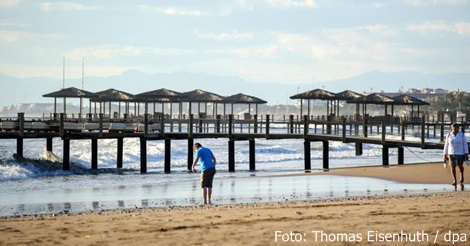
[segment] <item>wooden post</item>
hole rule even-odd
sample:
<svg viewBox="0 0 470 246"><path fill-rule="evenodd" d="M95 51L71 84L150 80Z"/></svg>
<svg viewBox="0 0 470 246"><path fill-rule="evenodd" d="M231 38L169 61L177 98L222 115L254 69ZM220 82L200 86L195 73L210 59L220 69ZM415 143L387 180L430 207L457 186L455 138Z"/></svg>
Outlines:
<svg viewBox="0 0 470 246"><path fill-rule="evenodd" d="M346 140L346 118L344 117L342 117L342 141L345 142Z"/></svg>
<svg viewBox="0 0 470 246"><path fill-rule="evenodd" d="M294 115L289 115L289 124L288 122L289 126L289 133L292 134L294 133Z"/></svg>
<svg viewBox="0 0 470 246"><path fill-rule="evenodd" d="M191 114L189 116L188 126L187 127L188 133L188 137L191 138L193 137L193 124L194 116L195 115ZM191 153L192 151L192 144L191 146ZM192 160L191 161L192 163Z"/></svg>
<svg viewBox="0 0 470 246"><path fill-rule="evenodd" d="M94 171L95 170L98 168L98 140L97 138L93 138L92 140L91 138L91 156L92 154L91 161L91 167Z"/></svg>
<svg viewBox="0 0 470 246"><path fill-rule="evenodd" d="M23 157L24 141L25 140L21 137L18 137L17 140L17 149L16 154L19 156Z"/></svg>
<svg viewBox="0 0 470 246"><path fill-rule="evenodd" d="M310 170L311 168L311 144L310 140L306 139L304 141L304 169L306 170Z"/></svg>
<svg viewBox="0 0 470 246"><path fill-rule="evenodd" d="M356 142L355 145L355 150L356 156L361 156L363 153L363 144L359 142Z"/></svg>
<svg viewBox="0 0 470 246"><path fill-rule="evenodd" d="M188 171L192 171L193 157L194 153L193 151L194 139L192 138L188 138L187 153L188 153L187 160L187 167Z"/></svg>
<svg viewBox="0 0 470 246"><path fill-rule="evenodd" d="M149 130L148 126L149 120L148 122L149 114L147 113L147 109L146 112L144 115L144 136L146 137L148 136L148 132ZM147 102L145 105L147 106ZM142 143L141 141L141 145L142 147ZM142 142L142 139L141 140Z"/></svg>
<svg viewBox="0 0 470 246"><path fill-rule="evenodd" d="M217 115L216 118L216 133L220 133L221 125L221 115Z"/></svg>
<svg viewBox="0 0 470 246"><path fill-rule="evenodd" d="M404 120L401 122L401 130L402 128L401 133L401 140L404 141L405 139L406 128Z"/></svg>
<svg viewBox="0 0 470 246"><path fill-rule="evenodd" d="M442 122L440 126L440 142L444 142L444 123Z"/></svg>
<svg viewBox="0 0 470 246"><path fill-rule="evenodd" d="M18 113L19 129L19 133L20 137L23 137L24 135L24 113Z"/></svg>
<svg viewBox="0 0 470 246"><path fill-rule="evenodd" d="M228 148L229 160L229 172L234 172L235 170L235 143L234 139L229 139L228 144Z"/></svg>
<svg viewBox="0 0 470 246"><path fill-rule="evenodd" d="M398 163L399 165L404 164L404 148L402 147L398 147Z"/></svg>
<svg viewBox="0 0 470 246"><path fill-rule="evenodd" d="M388 166L389 164L389 147L384 145L382 151L383 153L382 157L382 161L384 166Z"/></svg>
<svg viewBox="0 0 470 246"><path fill-rule="evenodd" d="M383 120L381 123L382 132L381 133L381 143L384 144L385 144L386 132L385 123Z"/></svg>
<svg viewBox="0 0 470 246"><path fill-rule="evenodd" d="M171 139L169 138L165 138L165 149L164 166L164 172L166 173L170 173L171 171Z"/></svg>
<svg viewBox="0 0 470 246"><path fill-rule="evenodd" d="M103 135L103 113L100 113L99 116L99 137L102 137Z"/></svg>
<svg viewBox="0 0 470 246"><path fill-rule="evenodd" d="M123 166L123 138L121 137L119 138L117 138L117 168L122 168Z"/></svg>
<svg viewBox="0 0 470 246"><path fill-rule="evenodd" d="M250 139L249 142L249 170L251 171L255 171L255 139Z"/></svg>
<svg viewBox="0 0 470 246"><path fill-rule="evenodd" d="M64 113L60 113L59 131L60 136L63 137L65 132L64 125L65 115Z"/></svg>
<svg viewBox="0 0 470 246"><path fill-rule="evenodd" d="M421 147L424 148L425 146L425 116L422 116L421 127Z"/></svg>
<svg viewBox="0 0 470 246"><path fill-rule="evenodd" d="M253 122L254 126L254 132L255 134L258 133L258 121L256 113L254 116L253 114L253 118L254 124Z"/></svg>
<svg viewBox="0 0 470 246"><path fill-rule="evenodd" d="M304 130L303 135L304 133L304 138L306 138L308 136L309 132L309 120L308 115L304 115L303 117L304 125Z"/></svg>
<svg viewBox="0 0 470 246"><path fill-rule="evenodd" d="M140 138L140 162L141 166L140 168L141 173L147 173L147 142L145 138Z"/></svg>
<svg viewBox="0 0 470 246"><path fill-rule="evenodd" d="M367 117L364 117L363 124L363 137L366 137L367 139L368 129L368 122Z"/></svg>
<svg viewBox="0 0 470 246"><path fill-rule="evenodd" d="M322 141L323 145L323 169L329 169L329 142L328 140L324 140Z"/></svg>
<svg viewBox="0 0 470 246"><path fill-rule="evenodd" d="M270 125L270 115L267 114L266 117L266 124L265 133L266 137L264 138L269 139Z"/></svg>
<svg viewBox="0 0 470 246"><path fill-rule="evenodd" d="M233 133L233 114L231 114L227 117L229 117L228 120L228 137L231 138Z"/></svg>
<svg viewBox="0 0 470 246"><path fill-rule="evenodd" d="M68 139L63 139L63 170L70 170L70 140ZM60 114L63 115L63 113Z"/></svg>
<svg viewBox="0 0 470 246"><path fill-rule="evenodd" d="M47 151L52 152L53 150L53 138L49 137L47 138L46 139L46 149Z"/></svg>

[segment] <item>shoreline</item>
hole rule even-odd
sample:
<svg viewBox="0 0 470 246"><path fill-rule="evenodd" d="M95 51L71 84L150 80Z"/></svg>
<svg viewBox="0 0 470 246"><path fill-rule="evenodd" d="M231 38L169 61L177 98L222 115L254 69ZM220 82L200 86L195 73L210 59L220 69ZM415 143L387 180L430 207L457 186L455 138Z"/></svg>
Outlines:
<svg viewBox="0 0 470 246"><path fill-rule="evenodd" d="M150 245L154 244L177 245L193 245L198 243L213 245L237 244L256 245L276 245L288 242L306 245L348 245L352 243L368 243L374 245L428 245L434 242L441 244L447 243L445 233L459 236L453 239L460 243L470 235L470 229L466 226L469 214L470 192L450 192L444 193L413 195L402 195L321 200L202 206L196 206L117 210L49 215L23 216L18 218L0 218L1 243L8 245L27 244L86 245L94 244L107 245ZM394 233L409 235L397 241L381 241L380 236ZM426 235L420 241L410 241L412 235L419 233ZM328 235L322 239L319 233ZM347 233L348 237L336 237ZM303 239L297 243L296 237Z"/></svg>

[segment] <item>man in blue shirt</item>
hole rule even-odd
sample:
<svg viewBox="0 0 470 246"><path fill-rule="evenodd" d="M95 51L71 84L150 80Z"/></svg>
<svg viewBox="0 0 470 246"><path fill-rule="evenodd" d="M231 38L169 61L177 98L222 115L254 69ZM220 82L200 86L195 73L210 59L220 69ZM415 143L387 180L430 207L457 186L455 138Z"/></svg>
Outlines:
<svg viewBox="0 0 470 246"><path fill-rule="evenodd" d="M201 166L201 184L203 200L203 204L211 204L212 186L214 176L216 172L215 167L216 159L211 150L202 146L200 143L194 143L193 148L196 157L192 165L192 172L196 172L195 166L199 163Z"/></svg>

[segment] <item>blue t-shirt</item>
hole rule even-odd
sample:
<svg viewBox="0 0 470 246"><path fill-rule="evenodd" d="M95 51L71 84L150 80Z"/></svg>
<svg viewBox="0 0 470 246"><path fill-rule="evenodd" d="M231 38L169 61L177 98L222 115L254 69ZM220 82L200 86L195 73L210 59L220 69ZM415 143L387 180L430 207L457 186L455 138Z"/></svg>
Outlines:
<svg viewBox="0 0 470 246"><path fill-rule="evenodd" d="M204 171L210 168L215 168L215 165L212 158L213 155L211 150L207 148L201 147L196 150L196 156L199 157L198 163L201 165L201 170Z"/></svg>

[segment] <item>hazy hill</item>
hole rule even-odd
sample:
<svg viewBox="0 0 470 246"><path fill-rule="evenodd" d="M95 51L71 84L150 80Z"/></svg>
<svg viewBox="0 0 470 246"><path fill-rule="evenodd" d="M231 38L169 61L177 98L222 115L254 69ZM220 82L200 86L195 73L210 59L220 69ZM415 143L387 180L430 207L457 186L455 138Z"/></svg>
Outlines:
<svg viewBox="0 0 470 246"><path fill-rule="evenodd" d="M389 73L378 71L372 71L350 78L332 81L314 83L296 84L257 83L246 81L238 77L213 75L202 73L191 73L183 72L147 74L136 71L128 71L119 76L103 77L85 77L85 90L93 92L114 88L136 94L154 89L165 88L181 92L199 89L207 90L225 96L240 93L256 96L268 101L268 104L285 104L290 102L289 97L297 93L317 88L322 88L334 92L339 92L347 89L359 92L381 91L390 92L411 88L442 88L452 91L457 90L470 91L470 73L455 73L440 75L425 74L417 72L403 72ZM53 102L53 98L43 98L42 95L62 88L64 82L60 79L42 78L29 78L23 79L15 78L0 74L0 82L2 86L0 100L0 106L8 106L22 103ZM81 88L81 79L66 79L64 87L73 87Z"/></svg>

